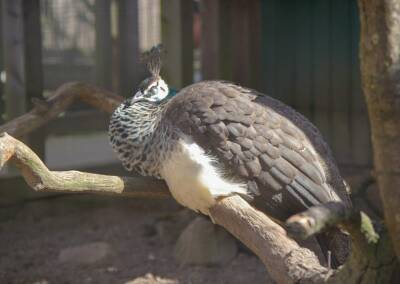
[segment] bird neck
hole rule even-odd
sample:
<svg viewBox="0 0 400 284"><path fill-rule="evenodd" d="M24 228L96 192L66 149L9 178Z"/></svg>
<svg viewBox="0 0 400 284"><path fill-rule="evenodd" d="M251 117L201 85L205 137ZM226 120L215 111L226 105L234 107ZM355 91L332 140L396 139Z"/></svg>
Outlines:
<svg viewBox="0 0 400 284"><path fill-rule="evenodd" d="M165 103L153 103L145 101L141 101L132 105L129 110L128 114L131 118L131 129L137 130L136 131L139 141L144 142L143 139L147 138L147 140L151 139L159 123L160 119L160 115L165 106ZM139 136L143 137L142 138L141 140Z"/></svg>
<svg viewBox="0 0 400 284"><path fill-rule="evenodd" d="M109 132L110 142L118 157L123 163L124 167L129 170L134 170L143 175L149 175L159 177L159 166L162 160L165 159L167 151L162 151L166 145L162 142L169 139L165 138L172 134L167 124L162 124L162 114L169 100L177 94L176 90L170 90L169 95L163 100L158 102L138 101L132 104L132 99L128 99L119 106L112 115L109 127Z"/></svg>

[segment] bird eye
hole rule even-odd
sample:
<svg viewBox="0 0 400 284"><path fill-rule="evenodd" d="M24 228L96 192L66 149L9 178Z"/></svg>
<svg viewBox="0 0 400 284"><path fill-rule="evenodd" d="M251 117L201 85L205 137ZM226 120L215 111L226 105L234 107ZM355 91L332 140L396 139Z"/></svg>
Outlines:
<svg viewBox="0 0 400 284"><path fill-rule="evenodd" d="M156 94L157 90L156 86L151 87L148 91L148 94L151 96Z"/></svg>

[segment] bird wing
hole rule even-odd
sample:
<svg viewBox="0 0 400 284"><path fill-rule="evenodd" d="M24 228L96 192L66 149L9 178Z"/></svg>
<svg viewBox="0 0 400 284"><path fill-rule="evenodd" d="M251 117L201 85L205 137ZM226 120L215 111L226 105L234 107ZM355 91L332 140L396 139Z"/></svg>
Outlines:
<svg viewBox="0 0 400 284"><path fill-rule="evenodd" d="M247 184L254 198L252 202L258 208L279 219L284 219L311 206L341 199L345 195L341 178L336 178L339 182L340 191L336 193L332 186L338 173L330 154L329 150L318 131L309 121L287 106L269 97L248 89L227 82L213 81L205 81L187 87L181 90L177 96L170 100L164 111L164 119L174 127L177 131L190 136L210 155L216 157L226 171Z"/></svg>

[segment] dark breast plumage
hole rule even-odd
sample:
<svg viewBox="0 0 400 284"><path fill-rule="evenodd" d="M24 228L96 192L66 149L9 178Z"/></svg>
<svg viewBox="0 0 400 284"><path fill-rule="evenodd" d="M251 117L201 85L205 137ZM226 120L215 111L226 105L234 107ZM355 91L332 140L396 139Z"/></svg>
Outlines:
<svg viewBox="0 0 400 284"><path fill-rule="evenodd" d="M276 218L282 220L311 206L332 201L342 201L350 205L344 181L341 177L328 147L318 130L304 117L289 107L274 99L254 91L226 82L206 81L183 88L166 106L163 112L163 122L174 126L175 130L191 137L210 155L214 156L227 173L246 183L253 197L252 204Z"/></svg>

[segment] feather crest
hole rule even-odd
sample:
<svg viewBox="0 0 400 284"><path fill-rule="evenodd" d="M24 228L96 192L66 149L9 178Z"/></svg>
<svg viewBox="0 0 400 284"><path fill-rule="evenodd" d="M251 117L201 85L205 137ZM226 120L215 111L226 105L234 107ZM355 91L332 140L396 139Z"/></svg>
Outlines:
<svg viewBox="0 0 400 284"><path fill-rule="evenodd" d="M142 57L142 61L145 63L148 70L151 74L154 77L158 77L160 73L162 65L162 56L164 51L163 46L162 44L157 44L159 45L154 46L149 50L143 53Z"/></svg>

